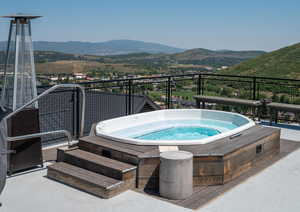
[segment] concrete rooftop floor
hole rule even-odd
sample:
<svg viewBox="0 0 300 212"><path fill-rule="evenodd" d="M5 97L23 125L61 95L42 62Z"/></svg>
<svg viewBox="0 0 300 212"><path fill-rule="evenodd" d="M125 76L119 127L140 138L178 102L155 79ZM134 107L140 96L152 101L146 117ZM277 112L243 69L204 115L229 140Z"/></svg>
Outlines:
<svg viewBox="0 0 300 212"><path fill-rule="evenodd" d="M132 191L128 191L109 200L101 199L91 195L48 179L45 176L47 171L43 169L29 173L8 178L6 187L0 198L3 205L0 210L4 212L18 212L22 211L39 212L62 212L66 211L79 212L92 212L96 211L115 212L119 211L126 212L158 212L162 211L183 212L192 210L184 208ZM300 203L299 199L300 189L300 150L297 150L281 160L222 195L197 210L203 212L236 212L281 211L300 211ZM295 141L300 142L300 130L293 128L288 129L283 126L282 131L282 138Z"/></svg>

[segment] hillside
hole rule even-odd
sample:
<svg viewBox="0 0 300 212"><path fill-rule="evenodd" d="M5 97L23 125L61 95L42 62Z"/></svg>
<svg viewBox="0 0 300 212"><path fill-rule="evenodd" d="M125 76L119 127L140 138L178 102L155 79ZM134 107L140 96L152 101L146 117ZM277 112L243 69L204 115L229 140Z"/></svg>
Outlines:
<svg viewBox="0 0 300 212"><path fill-rule="evenodd" d="M300 79L300 43L299 43L265 54L253 59L248 60L240 64L234 66L228 70L222 73L229 74L246 75L259 76L272 77L289 78Z"/></svg>
<svg viewBox="0 0 300 212"><path fill-rule="evenodd" d="M40 73L63 73L86 72L90 70L98 70L105 71L105 67L111 71L128 72L137 72L142 73L160 71L176 73L179 71L183 72L192 70L197 71L206 70L207 67L231 66L264 53L260 51L231 51L227 50L220 51L216 51L204 49L191 49L193 50L188 50L181 53L169 54L132 53L128 54L104 56L91 55L73 54L50 51L35 51L35 60L37 64L37 71ZM0 52L0 63L4 63L4 52Z"/></svg>
<svg viewBox="0 0 300 212"><path fill-rule="evenodd" d="M43 63L37 63L36 66L37 73L42 74L61 74L84 73L88 73L97 72L98 74L102 74L112 72L117 72L125 74L126 73L140 73L144 71L146 72L148 70L141 68L140 68L134 65L130 66L126 64L110 64L93 61L75 60L62 60L60 61L51 62Z"/></svg>
<svg viewBox="0 0 300 212"><path fill-rule="evenodd" d="M200 48L196 49L193 49L185 51L184 52L175 54L171 56L172 59L177 61L178 63L185 64L205 65L217 67L222 66L230 66L238 64L243 61L259 56L265 53L266 52L260 51L236 51L226 50L216 51L205 49Z"/></svg>
<svg viewBox="0 0 300 212"><path fill-rule="evenodd" d="M112 41L100 42L81 42L77 41L61 42L36 41L35 40L33 44L35 50L44 51L51 51L62 52L72 54L78 54L85 55L83 54L96 55L117 55L124 54L145 52L153 54L160 53L164 53L169 54L176 53L184 51L184 49L177 48L169 46L156 43L145 42L141 41L129 40L110 40ZM4 49L6 42L2 41L0 44L0 49Z"/></svg>
<svg viewBox="0 0 300 212"><path fill-rule="evenodd" d="M194 60L198 59L202 59L208 57L214 56L215 57L229 57L244 58L248 58L255 57L264 53L266 52L262 51L241 51L223 50L215 51L207 49L199 48L195 48L197 49L193 49L185 51L181 53L175 54L174 55L175 58L184 59Z"/></svg>
<svg viewBox="0 0 300 212"><path fill-rule="evenodd" d="M230 66L235 65L241 62L261 55L266 52L260 51L229 51L231 50L216 51L205 49L192 49L180 53L170 54L154 54L142 53L136 54L120 55L103 57L104 61L124 62L137 64L141 64L145 63L150 64L185 64L202 65L214 67L226 66Z"/></svg>

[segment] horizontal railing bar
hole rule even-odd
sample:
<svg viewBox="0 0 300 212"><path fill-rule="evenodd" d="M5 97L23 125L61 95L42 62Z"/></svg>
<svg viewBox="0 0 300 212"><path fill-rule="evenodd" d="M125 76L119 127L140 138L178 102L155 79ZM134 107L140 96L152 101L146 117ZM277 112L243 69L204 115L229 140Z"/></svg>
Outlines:
<svg viewBox="0 0 300 212"><path fill-rule="evenodd" d="M294 79L283 78L267 77L252 76L248 76L232 75L216 74L212 74L204 73L200 75L209 76L215 76L219 77L221 76L226 77L241 78L246 78L255 79L253 78L260 79L265 79L276 80L280 80L291 81L300 82L300 80Z"/></svg>
<svg viewBox="0 0 300 212"><path fill-rule="evenodd" d="M237 82L248 83L252 83L253 81L238 80L223 79L222 77L221 79L215 78L202 78L202 80L213 81L220 81L233 82Z"/></svg>
<svg viewBox="0 0 300 212"><path fill-rule="evenodd" d="M18 141L26 139L39 137L47 135L56 134L65 134L65 135L68 139L68 146L70 146L72 142L72 137L69 131L65 130L55 130L57 131L53 131L47 132L37 133L25 135L12 137L8 137L6 138L8 142L14 141Z"/></svg>
<svg viewBox="0 0 300 212"><path fill-rule="evenodd" d="M59 110L48 112L43 112L45 113L40 112L39 115L41 116L54 114L61 113L71 112L73 110L69 109L64 109L66 110Z"/></svg>
<svg viewBox="0 0 300 212"><path fill-rule="evenodd" d="M286 84L280 83L276 82L278 83L274 82L257 82L257 84L273 85L279 85L292 87L296 87L300 88L300 85L292 84Z"/></svg>

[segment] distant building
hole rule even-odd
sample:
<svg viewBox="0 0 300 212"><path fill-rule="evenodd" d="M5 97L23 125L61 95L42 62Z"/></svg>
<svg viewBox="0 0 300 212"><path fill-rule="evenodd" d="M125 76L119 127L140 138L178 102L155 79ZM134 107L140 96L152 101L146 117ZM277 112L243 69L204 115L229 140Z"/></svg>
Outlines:
<svg viewBox="0 0 300 212"><path fill-rule="evenodd" d="M58 77L51 77L50 80L53 81L58 81Z"/></svg>
<svg viewBox="0 0 300 212"><path fill-rule="evenodd" d="M224 70L228 69L228 66L222 66L219 68L216 69L218 70Z"/></svg>
<svg viewBox="0 0 300 212"><path fill-rule="evenodd" d="M75 79L85 79L86 78L86 74L80 73L75 73L73 74Z"/></svg>

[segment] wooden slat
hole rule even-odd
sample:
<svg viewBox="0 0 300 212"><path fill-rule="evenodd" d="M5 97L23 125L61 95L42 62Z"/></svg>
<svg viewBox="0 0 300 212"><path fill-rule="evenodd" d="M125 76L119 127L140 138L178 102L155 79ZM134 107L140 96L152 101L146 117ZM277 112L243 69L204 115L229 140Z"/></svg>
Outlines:
<svg viewBox="0 0 300 212"><path fill-rule="evenodd" d="M55 164L48 167L47 177L58 181L84 191L103 198L110 198L128 189L129 189L128 184L126 184L122 181L119 181L87 170L61 162L60 162Z"/></svg>
<svg viewBox="0 0 300 212"><path fill-rule="evenodd" d="M97 136L88 136L81 138L80 141L92 143L92 144L102 146L106 148L112 149L120 152L124 152L131 155L138 156L141 154L151 151L159 148L156 146L150 146L136 145L123 143L105 139L102 138Z"/></svg>
<svg viewBox="0 0 300 212"><path fill-rule="evenodd" d="M101 166L116 170L122 173L130 171L136 169L136 166L134 166L130 164L124 163L120 161L113 160L109 158L98 155L88 152L78 149L75 150L66 152L65 154L73 156L75 158L88 161L88 162L92 162Z"/></svg>
<svg viewBox="0 0 300 212"><path fill-rule="evenodd" d="M81 168L110 177L119 180L126 182L126 184L130 183L129 187L135 187L136 173L136 169L137 167L132 165L115 160L95 154L78 149L73 150L64 152L63 161L65 162Z"/></svg>
<svg viewBox="0 0 300 212"><path fill-rule="evenodd" d="M81 168L62 162L58 162L60 163L56 163L48 167L50 169L54 169L57 171L61 172L66 173L75 177L81 180L87 181L105 189L107 189L116 184L121 184L122 182L115 179L98 174Z"/></svg>

